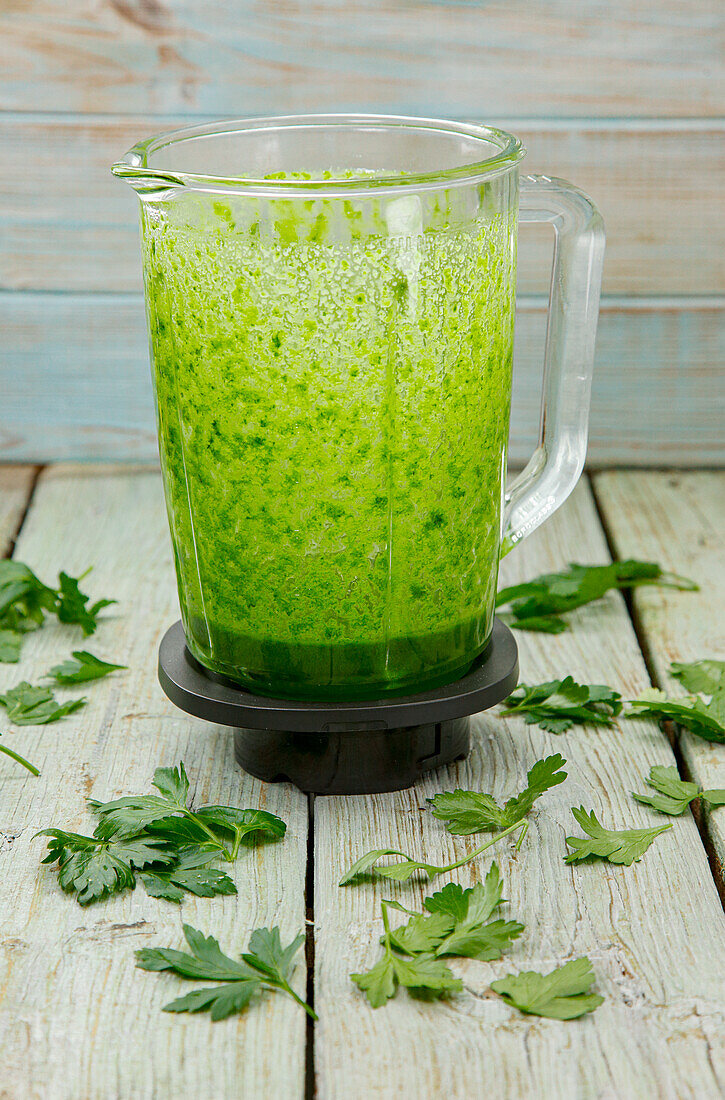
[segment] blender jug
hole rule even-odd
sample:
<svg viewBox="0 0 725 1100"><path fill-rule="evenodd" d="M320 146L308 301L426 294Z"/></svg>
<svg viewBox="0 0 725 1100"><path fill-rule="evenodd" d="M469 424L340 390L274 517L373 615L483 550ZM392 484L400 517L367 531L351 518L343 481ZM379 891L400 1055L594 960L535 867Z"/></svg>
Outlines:
<svg viewBox="0 0 725 1100"><path fill-rule="evenodd" d="M585 194L560 179L518 176L523 149L518 139L491 127L413 118L332 115L251 119L183 129L138 143L112 171L132 185L140 197L144 274L161 461L187 647L203 667L259 694L288 699L361 700L426 691L462 676L490 643L499 557L534 529L567 498L583 468L604 239L601 217ZM505 489L514 321L517 224L518 220L552 223L556 240L545 356L540 442L524 473Z"/></svg>

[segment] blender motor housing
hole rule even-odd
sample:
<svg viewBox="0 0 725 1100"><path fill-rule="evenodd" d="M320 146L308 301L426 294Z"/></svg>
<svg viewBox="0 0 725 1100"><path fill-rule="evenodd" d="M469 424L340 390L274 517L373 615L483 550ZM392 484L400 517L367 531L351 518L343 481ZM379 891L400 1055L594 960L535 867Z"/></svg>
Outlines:
<svg viewBox="0 0 725 1100"><path fill-rule="evenodd" d="M164 635L159 650L158 676L164 692L175 705L195 717L235 728L235 755L243 770L267 782L290 781L303 791L322 794L360 794L397 790L411 786L427 771L466 757L470 748L470 715L494 706L511 694L518 682L518 650L512 631L496 618L489 645L465 675L454 682L423 693L362 702L298 702L257 695L203 667L187 650L182 623L178 621Z"/></svg>

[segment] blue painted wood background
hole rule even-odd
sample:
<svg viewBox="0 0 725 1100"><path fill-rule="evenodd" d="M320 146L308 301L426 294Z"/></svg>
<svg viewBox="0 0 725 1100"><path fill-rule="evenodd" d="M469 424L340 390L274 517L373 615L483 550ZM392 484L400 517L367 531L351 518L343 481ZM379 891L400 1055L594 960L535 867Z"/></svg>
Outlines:
<svg viewBox="0 0 725 1100"><path fill-rule="evenodd" d="M723 462L722 400L725 285L725 219L721 213L725 172L725 53L722 0L507 0L308 0L0 0L0 459L42 461L64 458L149 459L155 450L142 303L135 198L109 175L108 165L139 137L194 119L287 111L360 109L486 119L519 133L529 149L527 169L568 177L592 194L606 217L608 239L590 447L590 464L712 465ZM528 456L535 430L551 241L534 228L521 235L516 376L511 453L517 463Z"/></svg>

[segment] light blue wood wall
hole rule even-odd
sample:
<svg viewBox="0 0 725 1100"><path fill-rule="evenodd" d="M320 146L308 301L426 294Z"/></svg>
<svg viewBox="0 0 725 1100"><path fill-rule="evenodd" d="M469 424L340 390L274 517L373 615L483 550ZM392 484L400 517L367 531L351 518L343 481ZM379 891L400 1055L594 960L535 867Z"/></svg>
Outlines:
<svg viewBox="0 0 725 1100"><path fill-rule="evenodd" d="M108 167L137 138L193 119L286 111L358 109L481 118L520 133L529 150L527 169L566 176L591 193L605 214L608 238L590 451L591 464L715 464L723 461L723 433L715 397L721 392L725 278L723 12L721 0L516 0L494 3L472 0L307 0L43 0L0 6L0 459L107 458L148 459L154 451L134 196L109 176ZM526 458L535 427L551 240L543 231L527 230L521 240L515 406L512 424L512 458Z"/></svg>

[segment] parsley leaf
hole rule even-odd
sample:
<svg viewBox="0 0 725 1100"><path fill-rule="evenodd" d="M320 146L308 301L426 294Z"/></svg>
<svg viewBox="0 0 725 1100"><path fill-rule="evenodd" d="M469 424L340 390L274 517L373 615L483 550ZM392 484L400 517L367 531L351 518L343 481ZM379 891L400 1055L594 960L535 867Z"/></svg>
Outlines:
<svg viewBox="0 0 725 1100"><path fill-rule="evenodd" d="M446 827L449 832L459 835L464 835L497 829L504 826L505 811L490 794L464 790L459 788L451 792L441 792L428 800L432 806L432 812L435 817L446 822Z"/></svg>
<svg viewBox="0 0 725 1100"><path fill-rule="evenodd" d="M490 950L493 944L502 941L505 946L523 930L523 926L513 922L496 921L486 924L493 913L502 903L502 884L497 864L493 863L484 882L464 891L460 885L451 883L423 901L428 914L412 913L407 924L390 932L390 942L395 949L405 954L433 953L439 956L446 954L476 957L500 957L503 947L490 956L479 954L480 949ZM471 939L474 950L470 952L467 938L475 935L476 943ZM508 927L503 938L500 926ZM397 903L389 902L389 906L398 908Z"/></svg>
<svg viewBox="0 0 725 1100"><path fill-rule="evenodd" d="M518 922L490 918L502 903L502 882L497 864L493 863L483 883L463 891L459 884L449 883L440 891L425 899L424 906L431 915L428 921L448 919L450 927L435 946L435 953L438 957L447 955L462 956L484 960L499 958L525 928Z"/></svg>
<svg viewBox="0 0 725 1100"><path fill-rule="evenodd" d="M521 1012L561 1020L573 1019L595 1010L604 1001L602 996L588 992L595 978L590 960L586 956L567 963L546 975L533 971L525 971L491 983L491 989L502 997L508 1004L518 1008Z"/></svg>
<svg viewBox="0 0 725 1100"><path fill-rule="evenodd" d="M703 790L695 783L680 779L676 767L652 766L647 782L657 794L640 794L633 792L633 796L638 802L649 805L660 812L672 815L681 815L694 799L701 797L712 806L725 805L725 790L721 789Z"/></svg>
<svg viewBox="0 0 725 1100"><path fill-rule="evenodd" d="M231 833L233 837L232 858L236 858L241 844L256 844L261 839L282 839L286 831L286 824L278 817L266 811L251 809L242 809L220 805L204 807L196 811L196 816L201 823L225 832Z"/></svg>
<svg viewBox="0 0 725 1100"><path fill-rule="evenodd" d="M630 865L641 858L659 834L671 828L672 823L649 829L611 830L604 828L598 821L593 811L588 814L584 808L572 809L572 814L590 839L574 837L566 837L566 843L574 850L565 857L565 863L571 863L590 858L602 858L614 864Z"/></svg>
<svg viewBox="0 0 725 1100"><path fill-rule="evenodd" d="M220 806L208 806L191 812L185 811L185 817L164 817L149 826L150 831L178 844L209 845L219 848L223 856L229 850L225 842L228 833L232 834L231 851L224 857L232 861L237 858L240 847L256 845L262 841L282 839L286 831L286 823L267 811Z"/></svg>
<svg viewBox="0 0 725 1100"><path fill-rule="evenodd" d="M366 995L373 1008L381 1007L386 1001L394 996L399 984L420 995L437 997L463 989L462 982L452 974L449 968L442 960L427 952L418 953L408 957L402 957L393 950L393 935L390 928L388 909L392 903L382 900L382 910L384 929L383 943L384 955L369 971L351 974L351 978Z"/></svg>
<svg viewBox="0 0 725 1100"><path fill-rule="evenodd" d="M34 775L36 776L40 775L39 770L32 764L13 750L3 745L0 745L0 753L4 754L13 759L20 764Z"/></svg>
<svg viewBox="0 0 725 1100"><path fill-rule="evenodd" d="M725 662L705 659L688 663L672 662L671 672L691 694L681 697L673 697L656 689L650 689L631 702L632 710L628 711L627 717L645 715L661 721L671 720L700 738L716 743L725 743ZM709 703L701 695L710 695Z"/></svg>
<svg viewBox="0 0 725 1100"><path fill-rule="evenodd" d="M351 973L350 978L367 997L370 1004L374 1009L380 1007L395 995L398 985L398 980L394 965L396 956L387 949L382 958L367 971ZM449 969L443 964L445 970L453 977ZM409 971L403 971L405 976Z"/></svg>
<svg viewBox="0 0 725 1100"><path fill-rule="evenodd" d="M27 725L48 724L76 711L87 703L86 697L61 703L56 700L51 689L47 687L35 687L24 681L0 695L0 704L7 708L9 720L18 725Z"/></svg>
<svg viewBox="0 0 725 1100"><path fill-rule="evenodd" d="M427 800L432 804L432 812L435 817L446 822L446 828L453 834L462 835L508 827L528 814L539 797L549 789L565 781L567 773L562 770L566 762L559 753L535 762L529 771L527 787L517 796L509 798L503 807L499 806L491 795L458 789L452 792L443 792Z"/></svg>
<svg viewBox="0 0 725 1100"><path fill-rule="evenodd" d="M74 684L101 678L116 670L125 669L127 666L106 662L87 651L79 650L72 653L72 658L65 661L51 669L48 675L61 684Z"/></svg>
<svg viewBox="0 0 725 1100"><path fill-rule="evenodd" d="M507 921L499 918L486 923L467 922L459 926L441 943L436 952L436 956L459 956L482 960L491 960L500 958L503 953L511 947L513 941L520 936L525 926L516 921Z"/></svg>
<svg viewBox="0 0 725 1100"><path fill-rule="evenodd" d="M46 612L54 612L56 607L56 591L42 583L27 565L13 560L0 560L0 626L7 630L23 632L36 628L42 624Z"/></svg>
<svg viewBox="0 0 725 1100"><path fill-rule="evenodd" d="M498 833L460 860L448 865L438 866L415 860L402 851L390 849L376 849L365 854L345 873L339 882L339 886L346 886L362 875L370 875L402 882L409 880L417 871L432 879L440 874L447 873L467 864L498 841L519 827L526 827L526 820L522 817L507 828ZM404 857L402 862L377 866L377 860L386 855L398 855Z"/></svg>
<svg viewBox="0 0 725 1100"><path fill-rule="evenodd" d="M180 808L185 807L190 784L182 761L178 767L168 768L156 768L152 783L160 792L163 798Z"/></svg>
<svg viewBox="0 0 725 1100"><path fill-rule="evenodd" d="M85 634L95 632L97 615L103 608L116 601L110 600L99 600L90 607L86 607L89 598L78 589L81 578L74 579L61 572L59 579L60 588L57 590L43 583L26 564L12 560L1 560L0 565L0 662L14 663L18 661L24 634L43 625L46 613L56 614L62 623L80 623Z"/></svg>
<svg viewBox="0 0 725 1100"><path fill-rule="evenodd" d="M0 663L17 663L19 660L23 638L23 634L18 631L10 629L0 629Z"/></svg>
<svg viewBox="0 0 725 1100"><path fill-rule="evenodd" d="M147 894L152 897L181 903L187 893L209 898L218 895L234 895L238 893L236 886L226 873L214 868L200 868L195 870L163 872L159 871L142 873L140 877Z"/></svg>
<svg viewBox="0 0 725 1100"><path fill-rule="evenodd" d="M106 838L135 835L153 823L174 813L181 808L162 797L154 795L127 796L104 803L92 799L87 801L91 812L101 819L97 831L99 836ZM191 836L176 836L177 841L185 844L197 842L197 834ZM204 839L208 842L210 838L206 835Z"/></svg>
<svg viewBox="0 0 725 1100"><path fill-rule="evenodd" d="M304 934L298 935L287 947L283 947L278 927L256 929L250 936L248 951L237 961L224 954L217 940L211 936L207 937L189 925L184 924L183 931L191 953L170 949L147 948L136 951L137 967L152 971L169 970L182 977L203 980L216 980L227 984L196 990L167 1004L163 1010L177 1013L209 1010L213 1021L221 1020L246 1008L254 996L266 989L276 989L289 994L315 1020L314 1011L295 993L290 983L295 956L304 940Z"/></svg>
<svg viewBox="0 0 725 1100"><path fill-rule="evenodd" d="M527 615L521 619L512 618L504 614L502 617L512 628L557 635L567 631L568 625L566 621L554 614L546 615Z"/></svg>
<svg viewBox="0 0 725 1100"><path fill-rule="evenodd" d="M126 796L105 803L90 799L88 803L92 813L101 819L97 831L102 837L133 835L153 823L180 811L188 814L186 803L190 783L182 761L177 768L156 768L152 784L160 791L159 795Z"/></svg>
<svg viewBox="0 0 725 1100"><path fill-rule="evenodd" d="M538 724L542 729L555 733L563 732L575 724L590 724L612 726L615 718L622 710L621 695L606 685L591 685L579 684L570 676L561 680L532 685L521 684L505 702L504 717L523 713L527 724Z"/></svg>
<svg viewBox="0 0 725 1100"><path fill-rule="evenodd" d="M558 633L566 628L566 623L557 617L604 596L610 589L626 589L641 585L651 584L687 590L698 590L698 586L687 578L664 572L658 564L633 560L626 560L599 566L589 566L571 563L567 569L558 573L544 574L531 581L501 589L496 596L496 607L509 609L507 617L508 624L517 629Z"/></svg>
<svg viewBox="0 0 725 1100"><path fill-rule="evenodd" d="M82 906L135 886L135 870L154 864L169 864L174 858L163 841L141 836L104 840L96 836L90 837L53 828L40 831L36 836L49 836L48 855L41 861L46 864L58 861L59 867L59 882L64 891L77 894L77 900Z"/></svg>
<svg viewBox="0 0 725 1100"><path fill-rule="evenodd" d="M160 793L155 795L128 796L104 803L89 799L90 810L101 819L96 834L105 838L116 836L134 835L147 827L156 835L179 846L191 845L212 847L220 852L224 859L232 861L236 858L242 842L266 837L273 839L283 838L287 825L276 816L265 811L221 806L211 806L192 811L187 804L189 781L182 761L177 768L157 768L152 782ZM231 850L227 843L228 833L232 839Z"/></svg>
<svg viewBox="0 0 725 1100"><path fill-rule="evenodd" d="M197 848L189 848L182 851L172 867L164 870L155 869L141 873L140 877L146 891L150 896L180 903L187 892L202 897L212 897L216 895L236 895L238 891L235 885L226 873L206 865L214 858L215 853L203 851Z"/></svg>
<svg viewBox="0 0 725 1100"><path fill-rule="evenodd" d="M725 661L705 659L687 663L673 662L670 667L671 674L680 681L688 692L706 694L712 696L725 686Z"/></svg>
<svg viewBox="0 0 725 1100"><path fill-rule="evenodd" d="M660 721L670 720L704 740L716 743L725 743L725 687L721 687L713 695L711 700L708 704L699 696L672 697L660 690L653 688L647 690L630 702L631 709L626 713L625 717L650 717Z"/></svg>
<svg viewBox="0 0 725 1100"><path fill-rule="evenodd" d="M453 930L455 923L449 915L440 912L429 914L414 913L405 925L391 931L390 936L390 941L393 947L402 954L413 955L423 953L434 953L444 938Z"/></svg>
<svg viewBox="0 0 725 1100"><path fill-rule="evenodd" d="M453 975L446 963L429 955L422 954L411 957L400 957L387 948L383 958L367 972L351 974L351 978L366 995L373 1009L381 1006L394 995L399 985L408 988L413 994L437 997L460 991L463 987L462 981Z"/></svg>
<svg viewBox="0 0 725 1100"><path fill-rule="evenodd" d="M400 881L405 881L409 878L418 870L425 871L431 878L436 872L436 868L414 860L404 852L393 849L374 849L365 854L353 864L341 879L338 885L343 886L347 885L359 876L370 874L394 879ZM397 855L403 857L405 862L378 867L374 866L379 858L389 855Z"/></svg>
<svg viewBox="0 0 725 1100"><path fill-rule="evenodd" d="M55 609L58 619L63 623L80 625L85 636L93 634L97 628L97 617L101 610L117 602L111 599L101 599L88 607L89 596L80 591L79 583L86 574L78 578L71 577L63 571L59 573L59 589L57 595L57 605Z"/></svg>

